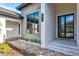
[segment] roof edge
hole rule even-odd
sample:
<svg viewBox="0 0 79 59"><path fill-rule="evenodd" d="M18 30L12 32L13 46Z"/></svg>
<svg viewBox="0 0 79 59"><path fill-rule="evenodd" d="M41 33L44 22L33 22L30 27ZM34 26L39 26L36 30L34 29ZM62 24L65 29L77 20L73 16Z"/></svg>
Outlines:
<svg viewBox="0 0 79 59"><path fill-rule="evenodd" d="M22 4L16 7L16 9L20 11L22 9L25 7L26 7L31 4L33 3L22 3Z"/></svg>

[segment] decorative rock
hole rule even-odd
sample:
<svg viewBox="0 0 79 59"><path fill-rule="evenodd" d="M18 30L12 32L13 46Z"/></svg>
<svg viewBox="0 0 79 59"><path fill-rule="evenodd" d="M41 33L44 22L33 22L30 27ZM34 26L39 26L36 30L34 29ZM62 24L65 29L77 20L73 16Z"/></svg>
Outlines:
<svg viewBox="0 0 79 59"><path fill-rule="evenodd" d="M8 42L10 43L16 47L17 47L22 50L25 50L25 52L31 52L37 54L35 55L44 56L65 56L65 54L61 53L51 50L43 48L42 48L39 46L28 43L26 41L22 40L15 40L17 41ZM16 43L16 44L15 45L15 43ZM67 56L68 56L68 55L67 54Z"/></svg>

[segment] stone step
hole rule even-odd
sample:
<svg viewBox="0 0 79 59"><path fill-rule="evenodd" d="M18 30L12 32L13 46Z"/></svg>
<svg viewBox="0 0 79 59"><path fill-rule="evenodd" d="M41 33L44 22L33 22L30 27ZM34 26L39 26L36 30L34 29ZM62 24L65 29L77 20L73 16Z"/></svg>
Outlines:
<svg viewBox="0 0 79 59"><path fill-rule="evenodd" d="M58 46L65 48L67 48L77 50L79 51L79 48L76 46L72 46L66 45L55 43L54 42L52 43L53 42L49 43L49 45L53 45Z"/></svg>
<svg viewBox="0 0 79 59"><path fill-rule="evenodd" d="M52 44L54 45L50 44L46 47L52 50L54 50L65 54L78 56L79 54L79 50L78 49L70 48L66 46L65 48L63 44L63 46L56 44Z"/></svg>

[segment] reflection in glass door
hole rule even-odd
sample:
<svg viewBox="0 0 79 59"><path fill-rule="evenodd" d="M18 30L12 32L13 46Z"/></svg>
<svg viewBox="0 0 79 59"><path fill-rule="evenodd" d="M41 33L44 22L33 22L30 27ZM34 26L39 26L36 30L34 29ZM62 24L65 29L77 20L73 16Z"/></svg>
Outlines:
<svg viewBox="0 0 79 59"><path fill-rule="evenodd" d="M73 15L70 15L66 16L66 37L73 37L73 30L74 32L73 27L74 27L73 22Z"/></svg>
<svg viewBox="0 0 79 59"><path fill-rule="evenodd" d="M65 30L64 26L65 22L63 21L65 21L65 17L63 16L59 18L60 22L59 20L59 36L61 37L65 37Z"/></svg>

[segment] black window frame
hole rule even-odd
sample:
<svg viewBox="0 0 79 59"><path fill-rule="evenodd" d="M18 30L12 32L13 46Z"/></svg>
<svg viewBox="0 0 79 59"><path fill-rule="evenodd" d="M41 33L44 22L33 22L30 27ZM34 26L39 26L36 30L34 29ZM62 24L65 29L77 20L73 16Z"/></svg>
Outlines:
<svg viewBox="0 0 79 59"><path fill-rule="evenodd" d="M74 13L70 13L72 14L67 14L58 16L58 37L61 38L67 38L74 39ZM66 16L70 16L68 15L73 15L73 37L66 37ZM61 37L60 34L59 30L60 31L59 27L60 28L59 24L60 20L59 18L63 16L65 16L65 24L64 22L65 27L64 25L65 31L65 37Z"/></svg>
<svg viewBox="0 0 79 59"><path fill-rule="evenodd" d="M37 26L39 26L39 19L38 20L37 19L33 20L31 23L31 21L27 21L26 25L26 27L28 23L31 24L34 22L36 23L37 22L38 23ZM35 28L35 24L34 23L34 28L31 29L34 30L34 33L33 33L32 32L28 34L37 34L35 32L36 29L37 31L38 33L39 31L38 27L37 29ZM28 15L30 15L34 14L34 18L36 18L35 14L36 15L37 12L39 14L39 11L37 11L26 15L28 18ZM26 32L27 34L27 30L26 28ZM38 15L38 16L39 16L40 15Z"/></svg>

